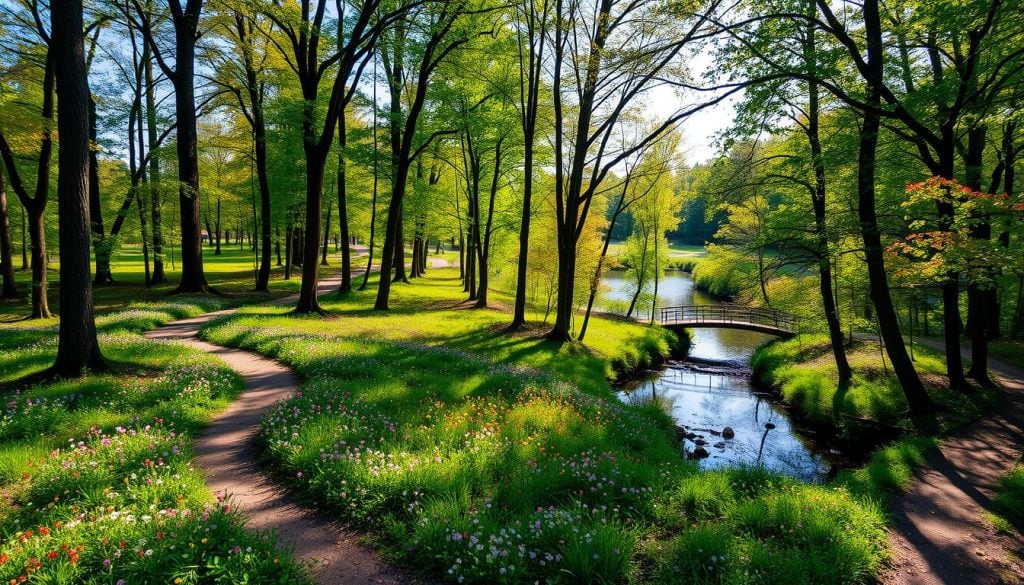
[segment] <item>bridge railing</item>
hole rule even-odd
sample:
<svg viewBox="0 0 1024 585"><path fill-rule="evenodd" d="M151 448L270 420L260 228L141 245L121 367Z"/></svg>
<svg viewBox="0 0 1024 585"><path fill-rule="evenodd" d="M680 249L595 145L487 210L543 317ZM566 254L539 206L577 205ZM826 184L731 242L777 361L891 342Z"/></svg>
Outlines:
<svg viewBox="0 0 1024 585"><path fill-rule="evenodd" d="M793 333L798 333L799 319L794 315L774 309L725 304L712 305L682 306L659 308L658 322L663 325L692 323L696 324L705 323L746 324L770 327Z"/></svg>

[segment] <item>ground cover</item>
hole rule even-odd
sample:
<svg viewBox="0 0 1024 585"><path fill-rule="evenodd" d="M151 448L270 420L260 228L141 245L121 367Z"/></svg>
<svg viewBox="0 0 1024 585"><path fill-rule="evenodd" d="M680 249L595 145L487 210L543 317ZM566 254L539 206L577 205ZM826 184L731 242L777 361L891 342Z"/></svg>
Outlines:
<svg viewBox="0 0 1024 585"><path fill-rule="evenodd" d="M887 359L879 349L877 341L857 337L847 347L847 355L854 373L853 381L847 388L840 388L827 334L811 334L788 340L775 341L759 348L752 357L753 377L762 385L775 389L800 420L833 436L839 444L851 448L874 445L903 436L938 436L975 420L998 405L1001 393L997 390L977 387L968 393L948 389L943 355L938 351L919 344L914 345L914 363L938 409L934 415L912 419L907 416L907 405Z"/></svg>
<svg viewBox="0 0 1024 585"><path fill-rule="evenodd" d="M192 465L191 439L219 409L225 408L241 389L239 378L219 360L182 346L148 342L133 333L173 319L217 308L220 299L179 299L158 304L144 304L99 318L100 342L112 369L75 380L57 380L25 386L15 380L45 368L53 359L57 347L55 327L27 322L0 326L0 398L3 402L0 414L0 583L181 583L214 582L243 583L265 578L275 582L303 581L302 571L266 537L247 533L240 516L206 489L202 476Z"/></svg>
<svg viewBox="0 0 1024 585"><path fill-rule="evenodd" d="M995 358L1018 367L1024 368L1024 340L1001 339L990 342L989 349L991 355Z"/></svg>
<svg viewBox="0 0 1024 585"><path fill-rule="evenodd" d="M646 360L622 353L667 351L667 340L659 330L601 317L591 322L590 349L547 343L539 326L512 337L500 334L510 315L503 310L467 308L454 270L432 270L430 277L396 289L390 314L371 312L372 292L322 298L328 317L299 317L275 307L249 308L211 323L200 334L211 342L254 350L285 362L305 379L299 395L279 406L264 422L260 436L269 463L288 487L343 520L368 530L385 553L432 576L457 582L626 581L725 583L780 582L871 582L886 554L883 514L871 498L857 498L844 486L811 486L755 469L703 473L680 457L669 419L659 408L624 405L613 396L608 380L612 361Z"/></svg>
<svg viewBox="0 0 1024 585"><path fill-rule="evenodd" d="M999 481L993 506L994 512L992 519L997 528L1001 531L1013 535L1024 534L1024 461L1021 461ZM1024 553L1024 545L1021 545L1019 552Z"/></svg>

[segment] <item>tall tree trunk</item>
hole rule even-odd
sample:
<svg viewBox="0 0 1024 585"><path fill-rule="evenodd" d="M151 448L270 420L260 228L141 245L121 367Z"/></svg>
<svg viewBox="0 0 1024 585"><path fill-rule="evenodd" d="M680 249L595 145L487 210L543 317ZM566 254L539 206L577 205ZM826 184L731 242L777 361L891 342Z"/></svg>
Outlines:
<svg viewBox="0 0 1024 585"><path fill-rule="evenodd" d="M151 50L148 43L144 43L142 60L144 68L145 82L146 128L150 154L149 162L151 230L153 261L152 284L161 284L166 282L163 253L161 173L159 157L155 151L158 140L156 103L155 96L155 83Z"/></svg>
<svg viewBox="0 0 1024 585"><path fill-rule="evenodd" d="M106 235L102 215L102 206L100 196L100 187L96 149L97 137L97 116L95 99L90 96L88 107L88 134L90 143L89 154L89 174L88 172L90 218L96 269L94 280L95 285L114 283L110 264L111 260L112 246ZM134 198L129 197L129 201Z"/></svg>
<svg viewBox="0 0 1024 585"><path fill-rule="evenodd" d="M33 194L30 196L22 181L11 149L4 135L0 131L0 153L6 166L11 185L28 217L28 228L31 252L32 290L32 302L31 319L51 317L48 305L47 290L47 265L46 238L44 216L48 198L50 183L50 170L53 146L51 125L54 115L55 58L51 43L48 47L43 78L43 94L41 114L44 124L41 134L39 154L36 169L36 182ZM23 256L24 254L24 233L23 235Z"/></svg>
<svg viewBox="0 0 1024 585"><path fill-rule="evenodd" d="M297 313L322 313L318 299L318 261L322 223L323 189L323 182L327 152L320 152L316 145L307 143L305 147L306 155L306 211L301 254L302 262L302 280L299 299L295 309ZM310 118L309 123L314 122Z"/></svg>
<svg viewBox="0 0 1024 585"><path fill-rule="evenodd" d="M0 298L7 299L19 298L15 278L13 260L13 245L11 235L5 181L2 165L0 165L0 277L2 277L2 290L0 290Z"/></svg>
<svg viewBox="0 0 1024 585"><path fill-rule="evenodd" d="M868 49L866 101L870 109L864 110L859 139L858 175L858 213L869 280L870 295L877 313L877 322L891 362L911 412L917 414L928 412L934 407L907 353L902 337L888 284L880 233L876 213L875 179L880 116L875 112L881 105L880 90L883 79L883 43L879 12L879 0L866 0L864 7L865 35Z"/></svg>
<svg viewBox="0 0 1024 585"><path fill-rule="evenodd" d="M347 163L347 137L346 114L343 109L339 115L339 154L337 179L338 183L339 241L341 245L341 281L338 292L347 293L352 291L351 253L349 223L347 205L347 175L346 171Z"/></svg>
<svg viewBox="0 0 1024 585"><path fill-rule="evenodd" d="M988 374L988 349L990 317L990 297L984 285L978 282L978 275L973 275L968 284L968 305L972 354L969 376L985 385L992 384ZM968 132L968 145L964 159L966 174L966 186L975 191L981 191L981 179L986 133L986 126L979 125ZM991 240L991 223L987 214L972 214L969 234L972 239L986 241ZM997 276L991 269L984 280L993 282L990 286L994 289Z"/></svg>
<svg viewBox="0 0 1024 585"><path fill-rule="evenodd" d="M82 0L53 0L51 4L52 44L56 59L56 89L60 105L58 117L59 145L57 191L58 195L61 272L60 300L61 310L57 354L52 369L55 374L65 377L79 377L86 368L101 369L105 366L98 344L94 318L90 263L89 163L90 137L89 110L90 95L85 64Z"/></svg>
<svg viewBox="0 0 1024 585"><path fill-rule="evenodd" d="M496 198L499 182L502 157L503 136L496 141L494 156L494 166L489 196L487 216L483 232L483 239L479 254L479 280L476 307L487 307L487 298L489 282L489 261L491 238Z"/></svg>
<svg viewBox="0 0 1024 585"><path fill-rule="evenodd" d="M214 227L215 231L216 243L214 255L218 256L223 254L221 246L222 241L221 220L221 199L218 194L216 205L215 225Z"/></svg>
<svg viewBox="0 0 1024 585"><path fill-rule="evenodd" d="M45 234L45 222L44 215L45 207L35 206L29 212L29 230L31 253L32 291L32 308L31 315L33 319L47 318L51 316L48 304L47 261L47 256Z"/></svg>
<svg viewBox="0 0 1024 585"><path fill-rule="evenodd" d="M28 228L26 218L26 211L23 205L21 211L21 270L24 271L29 269L28 253L28 246L26 240Z"/></svg>
<svg viewBox="0 0 1024 585"><path fill-rule="evenodd" d="M810 147L812 164L815 178L812 194L812 201L820 293L829 333L831 347L838 374L840 387L848 386L852 378L852 371L846 354L841 324L835 299L831 290L832 276L826 220L826 175L819 130L820 110L819 85L811 80L808 84L808 103L806 133ZM804 48L804 61L813 69L817 69L817 49L814 24L808 24Z"/></svg>
<svg viewBox="0 0 1024 585"><path fill-rule="evenodd" d="M275 226L275 234L276 264L278 267L282 266L282 258L280 240L280 231L279 226Z"/></svg>
<svg viewBox="0 0 1024 585"><path fill-rule="evenodd" d="M173 10L175 35L175 70L172 79L175 91L178 172L181 237L181 257L182 273L177 292L210 292L203 266L201 231L200 183L198 157L197 113L195 99L195 46L202 0L190 0L188 7L196 6L194 15L183 9ZM176 3L180 0L170 0Z"/></svg>
<svg viewBox="0 0 1024 585"><path fill-rule="evenodd" d="M285 254L284 277L285 280L290 280L291 276L293 253L294 227L291 222L286 226L285 235Z"/></svg>
<svg viewBox="0 0 1024 585"><path fill-rule="evenodd" d="M324 266L328 266L328 249L333 202L329 200L328 203L327 213L324 225L326 226L323 232L320 265Z"/></svg>

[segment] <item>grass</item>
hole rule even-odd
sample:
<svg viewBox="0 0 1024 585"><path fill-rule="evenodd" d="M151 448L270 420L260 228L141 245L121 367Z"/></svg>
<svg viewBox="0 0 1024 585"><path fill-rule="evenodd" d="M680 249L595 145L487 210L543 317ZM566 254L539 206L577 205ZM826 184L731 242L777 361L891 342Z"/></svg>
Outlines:
<svg viewBox="0 0 1024 585"><path fill-rule="evenodd" d="M849 446L872 445L904 435L940 435L974 420L999 404L999 390L977 388L971 392L957 392L948 390L942 353L917 344L914 349L915 366L937 408L936 414L925 417L911 418L907 416L907 404L886 357L882 357L877 342L858 338L847 346L847 356L855 375L848 388L840 388L827 334L812 334L785 341L775 341L759 348L752 357L753 375L761 384L775 388L797 416L809 424L832 434L839 443Z"/></svg>
<svg viewBox="0 0 1024 585"><path fill-rule="evenodd" d="M993 512L990 517L997 529L1011 535L1018 535L1024 532L1024 460L1022 460L1004 476L1000 480L996 489L996 495L994 499Z"/></svg>
<svg viewBox="0 0 1024 585"><path fill-rule="evenodd" d="M691 582L872 582L885 555L884 517L872 499L855 497L847 487L804 485L761 470L743 469L703 473L680 456L668 416L656 407L628 406L614 397L608 380L619 364L642 363L668 348L664 332L621 320L593 319L586 347L546 343L540 324L514 336L500 332L511 316L504 309L471 309L463 302L455 271L431 270L431 277L396 287L390 313L372 312L372 292L325 298L326 319L289 315L281 308L249 308L209 324L200 334L216 343L247 348L283 361L303 377L301 394L283 403L264 420L260 435L269 463L292 490L342 519L370 532L378 548L433 578L457 582L679 582L683 574ZM499 307L508 301L499 294L494 299Z"/></svg>
<svg viewBox="0 0 1024 585"><path fill-rule="evenodd" d="M21 323L0 326L0 358L2 409L0 413L0 583L91 583L162 582L166 583L304 581L304 573L265 536L248 534L240 516L208 491L192 460L191 438L215 413L228 405L241 389L241 379L219 360L184 346L147 341L133 333L171 319L198 313L218 305L218 299L179 299L175 303L139 304L128 310L103 316L99 321L101 345L112 369L75 380L57 380L24 387L10 381L41 369L53 360L57 348L54 326Z"/></svg>
<svg viewBox="0 0 1024 585"><path fill-rule="evenodd" d="M246 250L239 250L236 245L222 248L222 256L215 256L208 248L204 248L204 267L209 283L225 296L225 302L234 305L278 297L298 291L299 279L283 280L283 268L273 267L270 283L270 293L257 293L253 292L255 279L252 262L253 255ZM176 265L177 270L172 270L169 260L166 265L168 283L146 288L144 282L141 251L138 246L125 245L113 254L111 265L116 284L94 287L94 300L97 313L117 311L134 302L155 302L166 298L175 288L180 277L180 263ZM31 285L31 272L18 270L16 277L19 289L26 298L16 301L0 301L0 323L9 323L23 319L29 312L29 292ZM51 311L59 314L59 263L53 261L48 272L48 297ZM340 265L340 261L331 256L332 265L321 273L328 274Z"/></svg>
<svg viewBox="0 0 1024 585"><path fill-rule="evenodd" d="M990 355L1002 361L1020 368L1024 368L1024 340L1001 339L990 342L989 347Z"/></svg>

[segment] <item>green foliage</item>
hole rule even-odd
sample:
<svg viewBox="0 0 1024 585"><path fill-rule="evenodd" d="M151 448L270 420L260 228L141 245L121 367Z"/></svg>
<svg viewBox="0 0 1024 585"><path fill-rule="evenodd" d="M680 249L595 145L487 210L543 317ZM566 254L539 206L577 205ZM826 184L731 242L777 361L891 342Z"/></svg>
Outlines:
<svg viewBox="0 0 1024 585"><path fill-rule="evenodd" d="M213 582L304 582L304 573L268 536L250 534L228 501L214 500L192 460L191 436L205 426L211 414L225 407L241 390L241 379L218 359L180 345L146 341L132 334L162 322L215 308L220 301L186 299L147 305L100 317L100 343L114 371L73 380L59 380L7 389L0 414L0 490L6 497L0 512L0 580L6 582L28 577L30 582L81 583L149 582L184 583ZM0 364L7 382L52 361L56 350L55 328L4 325L0 339Z"/></svg>
<svg viewBox="0 0 1024 585"><path fill-rule="evenodd" d="M264 420L260 435L272 466L292 489L347 521L371 530L379 547L436 577L463 582L621 582L640 578L678 582L677 564L697 576L714 553L724 575L760 574L767 581L792 577L868 583L877 572L885 548L881 514L874 504L861 502L844 490L825 486L804 486L757 468L702 473L680 458L665 412L625 405L611 395L605 377L613 360L627 360L630 343L649 355L664 351L665 340L643 334L660 330L596 316L591 340L601 353L589 354L577 345L550 345L532 333L511 337L494 334L508 316L503 311L461 309L452 271L433 278L397 288L391 314L369 312L361 293L323 300L328 319L293 316L272 308L250 309L210 324L200 334L213 342L248 348L273 357L296 369L305 380L301 394L283 403ZM825 559L797 569L772 560L802 555ZM753 511L764 509L769 516L768 525L752 525ZM814 528L806 534L796 529L798 522Z"/></svg>

